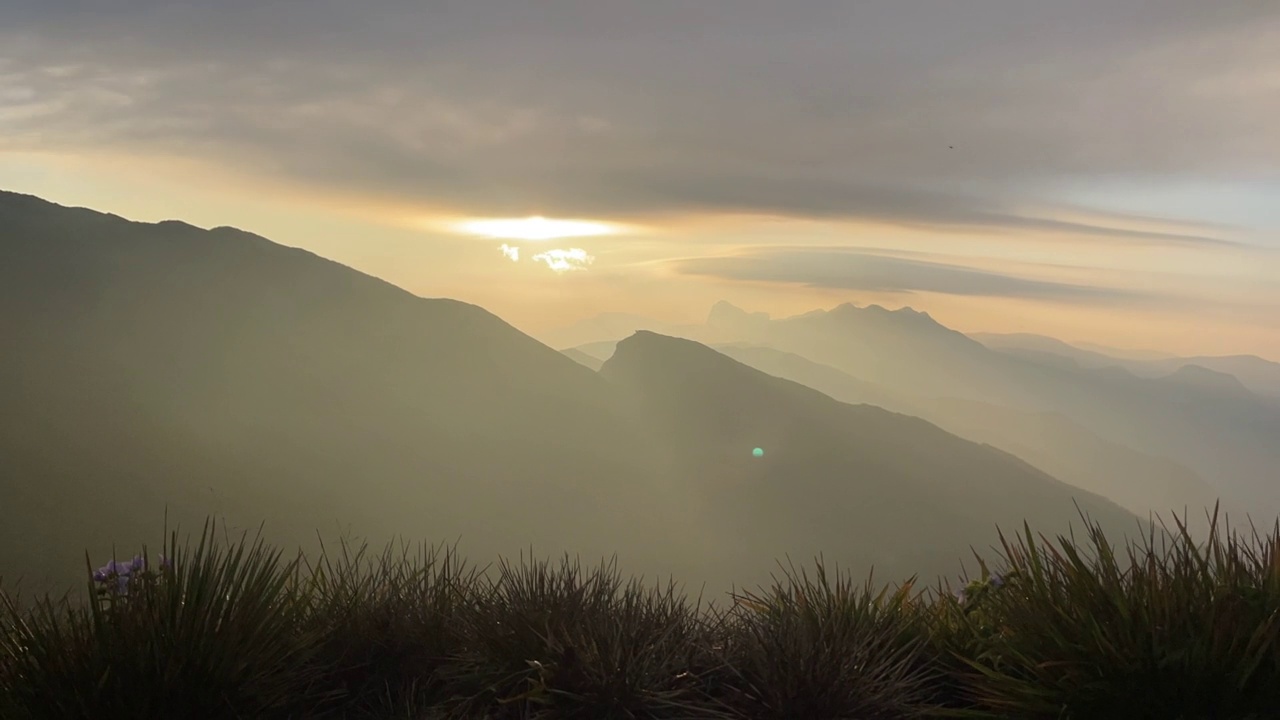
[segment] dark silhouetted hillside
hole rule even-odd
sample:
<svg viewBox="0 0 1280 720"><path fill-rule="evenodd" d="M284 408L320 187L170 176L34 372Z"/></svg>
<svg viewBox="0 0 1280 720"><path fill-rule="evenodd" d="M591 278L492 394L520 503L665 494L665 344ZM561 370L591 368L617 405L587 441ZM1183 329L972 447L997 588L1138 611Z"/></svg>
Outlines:
<svg viewBox="0 0 1280 720"><path fill-rule="evenodd" d="M598 371L605 361L576 348L570 348L561 351L565 356L594 371Z"/></svg>
<svg viewBox="0 0 1280 720"><path fill-rule="evenodd" d="M180 223L143 224L16 195L0 194L0 321L6 349L0 361L6 409L0 428L6 500L0 504L0 572L9 578L80 571L85 546L102 556L113 539L123 545L158 534L166 503L182 520L220 511L247 528L266 520L268 529L292 540L341 524L366 533L400 532L433 540L458 538L476 555L536 546L538 551L570 547L597 554L638 548L669 559L661 543L672 534L665 522L691 527L679 515L679 494L658 491L671 478L657 450L636 452L636 431L615 413L606 383L595 374L514 329L481 308L451 300L428 300L314 255L228 228L206 231Z"/></svg>
<svg viewBox="0 0 1280 720"><path fill-rule="evenodd" d="M1076 513L1073 500L1100 522L1121 534L1137 530L1136 518L1108 501L1060 482L1007 453L958 438L925 421L870 406L845 404L804 386L762 373L692 341L641 332L621 342L600 373L626 391L644 424L665 430L665 439L692 465L696 478L700 513L729 543L718 550L727 557L744 550L752 555L805 557L820 552L856 566L875 564L892 577L917 570L926 575L946 571L968 555L968 545L994 543L993 523L1009 528L1027 518L1037 527L1063 529Z"/></svg>
<svg viewBox="0 0 1280 720"><path fill-rule="evenodd" d="M36 584L78 578L87 547L95 559L157 537L165 508L187 527L210 512L225 516L240 529L266 524L268 539L293 544L342 529L376 540L394 533L435 541L461 538L463 552L481 562L531 546L538 555L570 551L590 558L616 552L628 572L668 573L723 589L731 582L764 581L776 557L819 553L858 571L873 563L888 575L955 573L970 544L989 545L997 522L1013 528L1025 518L1047 531L1075 518L1074 497L1114 531L1131 530L1133 518L1113 505L1074 490L1006 454L962 440L920 420L838 403L814 391L761 374L701 346L645 334L626 341L599 374L519 332L481 308L452 300L424 299L336 263L230 228L205 231L179 222L145 224L12 194L0 194L0 389L7 403L0 424L0 574Z"/></svg>

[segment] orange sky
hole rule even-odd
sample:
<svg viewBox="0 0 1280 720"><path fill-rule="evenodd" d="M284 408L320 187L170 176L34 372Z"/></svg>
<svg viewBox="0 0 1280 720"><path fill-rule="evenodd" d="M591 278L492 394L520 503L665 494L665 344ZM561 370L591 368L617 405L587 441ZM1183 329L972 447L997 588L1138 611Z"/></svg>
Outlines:
<svg viewBox="0 0 1280 720"><path fill-rule="evenodd" d="M526 241L476 237L440 229L431 213L357 197L318 193L196 162L122 157L13 153L0 156L0 187L147 221L177 218L202 226L233 225L315 253L383 278L420 295L453 297L483 305L533 335L603 312L630 312L668 321L699 322L717 299L780 316L848 302L914 307L961 331L1036 332L1069 340L1188 354L1250 353L1280 359L1280 275L1275 253L1256 249L1120 245L1101 239L1031 231L989 233L904 227L878 223L714 214L649 219L641 226L619 235ZM1101 299L994 297L928 292L910 293L815 287L793 281L743 279L683 273L677 260L740 257L797 245L808 247L841 247L1039 281L1100 288L1139 288L1152 297L1116 302ZM559 273L530 258L541 251L582 247L594 260L578 269ZM521 248L520 261L513 261L499 249L502 244Z"/></svg>
<svg viewBox="0 0 1280 720"><path fill-rule="evenodd" d="M295 0L176 3L136 0L90 3L6 0L0 14L0 188L144 220L180 219L203 227L231 225L318 253L426 296L448 296L481 304L534 335L600 312L630 312L668 321L700 321L718 299L781 316L846 302L915 306L958 330L1040 332L1067 340L1199 354L1253 353L1280 360L1280 75L1280 3L1124 0L938 2L934 0L809 1L791 4L715 0L602 3L597 0L319 3ZM455 232L456 220L531 216L627 225L615 234L517 241Z"/></svg>

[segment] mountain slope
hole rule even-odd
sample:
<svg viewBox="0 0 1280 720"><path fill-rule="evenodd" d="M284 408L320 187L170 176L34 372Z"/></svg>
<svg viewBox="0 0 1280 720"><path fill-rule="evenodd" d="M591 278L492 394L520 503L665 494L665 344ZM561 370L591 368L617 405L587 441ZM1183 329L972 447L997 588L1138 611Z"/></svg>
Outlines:
<svg viewBox="0 0 1280 720"><path fill-rule="evenodd" d="M1193 470L1233 505L1250 507L1258 521L1269 524L1280 511L1280 484L1276 483L1275 468L1280 466L1280 405L1255 396L1160 378L1140 378L1120 368L1083 368L998 352L937 323L925 313L845 305L836 308L768 322L745 339L791 352L902 394L931 397L952 397L994 404L1025 412L1052 412L1062 414L1099 436L1153 456L1169 458Z"/></svg>
<svg viewBox="0 0 1280 720"><path fill-rule="evenodd" d="M1021 412L982 402L949 398L928 398L890 392L879 386L858 380L834 368L815 363L793 354L765 347L716 346L721 352L766 373L806 385L842 402L869 404L925 419L961 437L994 446L1018 456L1066 483L1109 499L1143 518L1153 511L1168 519L1171 511L1187 509L1189 522L1198 525L1219 498L1212 488L1192 471L1168 459L1151 456L1102 438L1060 414Z"/></svg>
<svg viewBox="0 0 1280 720"><path fill-rule="evenodd" d="M985 547L995 541L994 525L1014 530L1025 519L1048 532L1060 531L1077 518L1073 500L1118 536L1138 529L1134 516L1104 499L1062 483L1009 454L960 439L924 421L870 406L843 404L812 389L760 372L692 341L639 332L622 342L599 372L625 392L645 425L665 429L665 438L694 469L702 496L692 498L717 534L731 539L730 547L764 557L803 557L819 552L857 568L876 563L891 576L917 570L926 576L952 571L971 546ZM755 446L764 450L761 458L752 457Z"/></svg>
<svg viewBox="0 0 1280 720"><path fill-rule="evenodd" d="M1132 515L1075 491L1006 454L961 440L922 421L840 404L816 392L762 375L700 346L626 341L598 374L523 334L481 308L452 300L424 299L337 264L230 228L203 230L178 222L145 224L11 194L0 196L0 391L7 402L0 424L0 575L36 586L80 580L86 547L95 560L157 540L164 513L187 529L207 513L223 514L237 530L265 525L268 538L292 546L343 530L379 541L395 533L431 541L460 539L462 551L479 564L532 547L538 554L574 552L589 558L616 552L625 570L707 582L711 590L766 579L774 558L823 552L858 571L874 563L888 577L955 572L969 544L988 545L996 523L1017 528L1025 517L1048 533L1074 519L1073 497L1119 532L1133 528ZM766 446L764 461L751 464L751 442Z"/></svg>
<svg viewBox="0 0 1280 720"><path fill-rule="evenodd" d="M569 348L561 351L565 356L594 371L598 371L602 365L604 361L585 352L576 348Z"/></svg>
<svg viewBox="0 0 1280 720"><path fill-rule="evenodd" d="M1169 522L1173 513L1184 516L1194 531L1205 530L1206 515L1220 499L1217 493L1201 478L1188 468L1168 459L1152 456L1100 437L1074 421L1057 413L1027 413L969 400L940 398L929 401L923 416L964 438L995 445L1027 460L1055 477L1075 486L1106 497L1144 518L1153 511ZM1224 504L1222 509L1235 516L1234 507Z"/></svg>
<svg viewBox="0 0 1280 720"><path fill-rule="evenodd" d="M653 547L652 557L671 555L652 539L655 521L632 512L677 519L671 498L656 502L651 487L670 478L659 452L637 458L632 447L637 430L615 411L608 386L596 375L475 306L450 300L426 300L327 260L231 229L205 231L180 223L144 224L6 193L0 196L0 331L6 342L0 374L7 409L0 423L0 452L6 459L0 483L10 500L0 504L0 574L60 578L79 572L86 546L100 554L157 535L165 508L188 523L213 510L249 528L265 520L278 537L296 540L345 522L358 532L402 532L434 541L462 537L465 550L478 556L536 545L540 552L568 546L593 554Z"/></svg>
<svg viewBox="0 0 1280 720"><path fill-rule="evenodd" d="M996 334L984 333L971 336L991 348L1013 353L1033 352L1039 354L1050 354L1072 359L1081 367L1121 367L1140 377L1158 377L1171 375L1188 366L1198 367L1218 373L1234 376L1242 385L1251 391L1272 398L1280 398L1280 363L1249 355L1170 357L1128 357L1073 345L1048 337L1031 334Z"/></svg>

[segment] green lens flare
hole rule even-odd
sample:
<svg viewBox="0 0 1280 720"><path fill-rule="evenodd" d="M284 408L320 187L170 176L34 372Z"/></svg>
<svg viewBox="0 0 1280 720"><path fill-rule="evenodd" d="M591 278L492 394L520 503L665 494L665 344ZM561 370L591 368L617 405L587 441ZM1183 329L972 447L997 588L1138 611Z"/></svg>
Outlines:
<svg viewBox="0 0 1280 720"><path fill-rule="evenodd" d="M757 458L762 457L764 454L763 448L757 447L752 450L752 455Z"/></svg>

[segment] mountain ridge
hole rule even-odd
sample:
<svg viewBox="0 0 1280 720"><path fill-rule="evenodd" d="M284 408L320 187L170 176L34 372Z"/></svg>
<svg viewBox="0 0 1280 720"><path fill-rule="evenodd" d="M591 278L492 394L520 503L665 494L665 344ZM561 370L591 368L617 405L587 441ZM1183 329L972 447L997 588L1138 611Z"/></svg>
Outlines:
<svg viewBox="0 0 1280 720"><path fill-rule="evenodd" d="M8 460L0 480L12 499L0 508L0 565L6 577L75 578L87 547L93 556L142 543L162 518L190 524L215 511L240 528L260 525L288 544L314 543L318 527L364 534L462 539L465 552L481 561L526 549L618 558L633 573L703 580L717 588L759 580L772 558L823 552L856 572L871 566L896 574L957 572L966 547L993 541L995 525L1062 529L1074 519L1074 489L1015 458L951 435L922 420L849 406L795 384L781 384L700 344L676 352L655 334L641 335L595 373L473 304L416 295L326 259L240 231L134 221L8 199L0 204L0 324L16 351L0 356L0 390L11 400L0 423L0 451ZM1088 500L1111 528L1128 529L1134 516L1099 498ZM761 463L751 456L752 428L772 435ZM661 349L646 363L630 362L645 345Z"/></svg>
<svg viewBox="0 0 1280 720"><path fill-rule="evenodd" d="M847 303L839 313L822 310L757 323L750 333L741 333L718 342L748 341L788 352L898 393L928 397L948 397L992 404L1021 412L1054 411L1097 434L1145 455L1172 460L1210 483L1228 506L1252 508L1262 522L1280 514L1280 487L1270 480L1272 468L1280 466L1280 449L1273 440L1280 435L1280 404L1275 397L1240 392L1234 384L1178 381L1160 377L1188 363L1182 362L1165 372L1137 374L1120 362L1085 367L1068 358L1044 350L1011 352L992 348L951 329L910 321L920 314L865 309Z"/></svg>
<svg viewBox="0 0 1280 720"><path fill-rule="evenodd" d="M696 500L716 525L724 523L732 534L750 533L751 538L735 540L767 555L814 553L841 543L830 528L849 525L870 529L900 563L932 570L946 564L920 549L923 545L957 549L941 553L957 563L964 555L957 537L983 535L982 528L1021 526L1020 516L1039 528L1063 520L1062 507L1076 501L1121 536L1140 527L1136 516L1100 496L1069 485L1003 450L961 439L926 420L872 406L842 403L813 388L751 368L695 341L640 331L620 342L600 373L634 394L649 426L662 428L683 453L699 457L694 473L718 501ZM780 538L760 523L740 527L723 518L725 508L738 511L737 518L796 512L794 537ZM901 516L948 518L927 529L928 523L901 523ZM823 472L849 478L845 483L822 483ZM758 459L751 454L756 446L764 451Z"/></svg>

